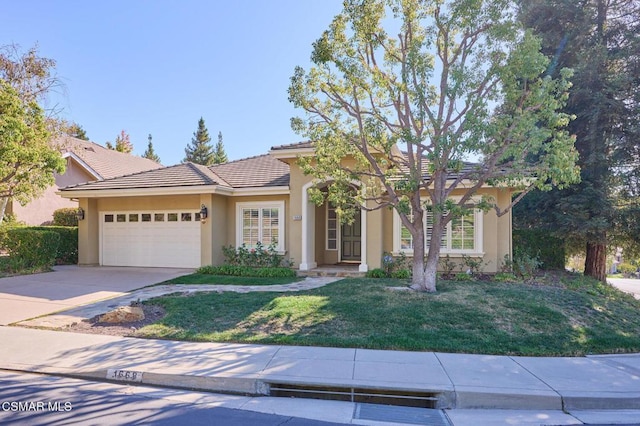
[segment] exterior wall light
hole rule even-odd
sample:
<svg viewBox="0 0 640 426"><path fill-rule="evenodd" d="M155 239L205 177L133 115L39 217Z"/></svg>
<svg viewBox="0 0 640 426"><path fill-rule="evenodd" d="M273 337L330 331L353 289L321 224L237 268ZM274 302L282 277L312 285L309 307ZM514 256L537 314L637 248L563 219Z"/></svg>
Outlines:
<svg viewBox="0 0 640 426"><path fill-rule="evenodd" d="M200 218L203 223L207 218L208 216L208 211L207 207L203 204L201 206L200 214Z"/></svg>
<svg viewBox="0 0 640 426"><path fill-rule="evenodd" d="M79 221L84 220L85 216L85 212L83 208L79 207L76 213L76 216Z"/></svg>

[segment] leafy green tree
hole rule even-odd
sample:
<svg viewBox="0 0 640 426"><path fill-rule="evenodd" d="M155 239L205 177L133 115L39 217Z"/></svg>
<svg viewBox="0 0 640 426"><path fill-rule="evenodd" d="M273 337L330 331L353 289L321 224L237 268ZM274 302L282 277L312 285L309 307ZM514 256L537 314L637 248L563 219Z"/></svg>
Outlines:
<svg viewBox="0 0 640 426"><path fill-rule="evenodd" d="M47 129L46 121L43 111L34 100L25 101L19 92L3 79L0 79L0 197L2 201L0 205L0 222L3 220L8 199L12 198L24 205L33 198L38 196L48 187L55 183L54 173L64 173L65 163L59 151L50 145L50 134Z"/></svg>
<svg viewBox="0 0 640 426"><path fill-rule="evenodd" d="M159 156L155 153L152 142L152 136L150 133L148 136L148 146L146 150L141 157L149 159L158 163L160 163L161 162Z"/></svg>
<svg viewBox="0 0 640 426"><path fill-rule="evenodd" d="M606 265L607 243L614 237L626 239L631 231L629 224L637 222L637 197L629 196L637 188L638 142L640 135L640 95L637 88L640 81L640 4L633 0L608 1L604 0L528 0L521 2L521 18L525 25L533 29L543 40L543 51L554 58L550 74L558 76L561 67L570 67L576 70L565 111L577 117L569 124L569 132L575 134L581 172L581 182L564 189L532 194L517 210L518 226L545 228L567 240L573 250L585 253L585 274L601 280L606 280Z"/></svg>
<svg viewBox="0 0 640 426"><path fill-rule="evenodd" d="M116 137L114 145L108 141L105 144L106 148L120 152L125 153L131 153L133 150L133 145L130 141L130 136L125 130L121 130L120 134Z"/></svg>
<svg viewBox="0 0 640 426"><path fill-rule="evenodd" d="M228 158L224 148L222 132L218 132L218 140L215 146L214 151L214 157L213 164L220 164L228 162Z"/></svg>
<svg viewBox="0 0 640 426"><path fill-rule="evenodd" d="M520 27L512 14L513 4L508 1L459 0L432 2L416 0L346 0L342 11L313 46L311 70L296 68L289 90L290 102L307 112L307 118L292 118L292 128L314 144L316 157L299 160L304 172L315 177L319 185L328 184L328 199L335 205L345 221L351 220L355 209L394 208L412 236L414 245L412 289L435 292L441 239L447 223L474 208L495 209L498 215L504 214L512 207L500 208L492 198L484 197L476 202L474 196L483 185L508 185L521 191L514 204L533 188L547 189L576 181L578 177L573 140L563 128L571 117L559 111L566 100L569 72L565 71L556 80L545 74L550 62L540 51L540 41ZM428 250L425 245L423 216L430 205L434 220ZM316 204L324 201L323 193L316 187L309 191ZM355 193L349 188L354 180L362 182L364 187ZM461 198L454 202L450 196L455 189L463 192ZM468 157L481 159L474 167L464 162ZM353 157L355 161L345 162L344 157Z"/></svg>
<svg viewBox="0 0 640 426"><path fill-rule="evenodd" d="M182 162L191 162L207 166L214 164L214 149L210 142L211 140L203 118L201 117L198 122L198 128L196 132L194 132L191 142L185 149L185 157Z"/></svg>

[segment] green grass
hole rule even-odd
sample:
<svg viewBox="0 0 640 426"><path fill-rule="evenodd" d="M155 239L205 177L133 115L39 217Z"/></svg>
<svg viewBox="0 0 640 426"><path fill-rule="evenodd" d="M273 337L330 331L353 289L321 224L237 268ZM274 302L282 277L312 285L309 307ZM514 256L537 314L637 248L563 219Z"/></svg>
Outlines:
<svg viewBox="0 0 640 426"><path fill-rule="evenodd" d="M575 275L568 275L550 285L539 285L481 282L439 282L437 294L391 291L385 287L406 285L406 281L375 279L346 279L315 290L287 294L271 293L198 293L186 296L173 295L157 298L147 302L164 306L168 315L158 323L142 328L137 335L142 337L196 341L236 342L452 352L546 356L576 356L591 353L619 353L640 351L640 302L609 286Z"/></svg>
<svg viewBox="0 0 640 426"><path fill-rule="evenodd" d="M238 276L227 276L196 273L179 277L166 281L160 284L204 284L227 285L273 285L288 284L300 281L304 278L298 277L271 277L265 278Z"/></svg>

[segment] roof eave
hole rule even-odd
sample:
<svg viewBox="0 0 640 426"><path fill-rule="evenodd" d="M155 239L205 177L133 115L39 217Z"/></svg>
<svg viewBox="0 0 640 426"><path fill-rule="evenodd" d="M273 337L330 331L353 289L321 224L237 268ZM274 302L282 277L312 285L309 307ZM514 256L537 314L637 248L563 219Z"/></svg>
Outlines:
<svg viewBox="0 0 640 426"><path fill-rule="evenodd" d="M283 160L284 159L289 159L306 156L311 156L315 155L315 148L298 148L296 149L289 149L275 150L271 149L269 152L270 155L277 159Z"/></svg>
<svg viewBox="0 0 640 426"><path fill-rule="evenodd" d="M105 189L63 190L55 192L64 198L74 199L81 198L104 198L123 197L146 196L175 195L183 195L216 194L230 196L272 195L287 195L291 192L288 186L253 187L245 188L234 188L218 185L198 185L200 186L178 187L142 188L110 189Z"/></svg>

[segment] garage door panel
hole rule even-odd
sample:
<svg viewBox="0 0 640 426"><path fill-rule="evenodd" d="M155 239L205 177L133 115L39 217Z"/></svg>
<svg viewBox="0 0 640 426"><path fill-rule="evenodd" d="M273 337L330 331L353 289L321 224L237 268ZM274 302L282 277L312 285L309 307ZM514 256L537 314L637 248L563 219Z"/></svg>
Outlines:
<svg viewBox="0 0 640 426"><path fill-rule="evenodd" d="M164 212L133 211L129 212L102 212L101 217L102 224L101 235L101 257L103 265L114 266L182 267L200 267L200 231L201 225L199 221L171 221L165 220L171 216L180 219L184 213L190 213L194 219L196 211ZM151 217L152 221L142 221L143 216L146 220ZM125 217L126 221L116 221Z"/></svg>

